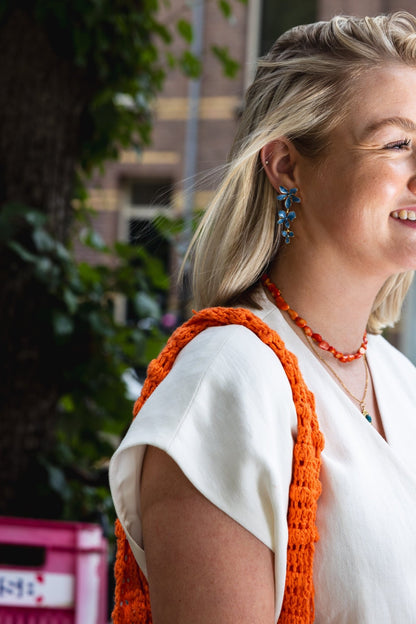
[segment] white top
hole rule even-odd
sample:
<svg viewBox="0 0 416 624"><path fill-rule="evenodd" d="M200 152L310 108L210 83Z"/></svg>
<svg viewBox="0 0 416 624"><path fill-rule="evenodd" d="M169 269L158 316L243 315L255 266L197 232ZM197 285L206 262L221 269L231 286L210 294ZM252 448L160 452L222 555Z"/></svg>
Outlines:
<svg viewBox="0 0 416 624"><path fill-rule="evenodd" d="M296 435L296 414L288 381L276 355L249 330L241 326L208 328L191 341L180 353L171 372L146 402L113 458L110 467L110 484L117 512L140 567L146 573L145 553L142 549L139 490L141 466L146 445L151 444L167 452L201 493L256 536L275 553L276 622L280 613L285 583L287 532L287 505L292 465L293 440ZM316 624L416 624L416 368L380 336L369 336L368 358L387 442L377 433L286 321L276 307L263 296L261 311L253 311L281 336L289 350L296 354L306 383L315 396L318 419L325 441L321 472L322 494L318 502L317 522L320 538L315 550L314 572Z"/></svg>

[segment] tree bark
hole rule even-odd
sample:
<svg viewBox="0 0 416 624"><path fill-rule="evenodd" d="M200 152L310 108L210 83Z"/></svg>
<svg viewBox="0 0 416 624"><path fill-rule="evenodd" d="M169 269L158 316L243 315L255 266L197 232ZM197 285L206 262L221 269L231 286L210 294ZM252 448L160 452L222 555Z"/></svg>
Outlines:
<svg viewBox="0 0 416 624"><path fill-rule="evenodd" d="M67 239L71 222L74 175L77 161L81 116L91 94L86 77L66 59L61 58L55 53L42 29L30 15L17 9L0 26L0 47L2 59L0 67L0 208L9 202L20 202L47 213L49 230L60 242ZM15 502L21 495L15 488L34 456L51 442L65 363L57 360L52 329L42 318L46 295L37 286L28 267L4 245L0 247L0 278L1 288L0 315L2 367L0 396L0 514L13 514Z"/></svg>
<svg viewBox="0 0 416 624"><path fill-rule="evenodd" d="M2 61L0 65L0 173L0 202L21 201L46 212L50 219L50 227L53 235L61 241L65 239L71 219L71 203L73 188L73 178L78 152L78 142L80 118L90 94L87 80L71 63L55 54L41 28L30 15L22 11L15 11L0 28L0 49L2 53Z"/></svg>

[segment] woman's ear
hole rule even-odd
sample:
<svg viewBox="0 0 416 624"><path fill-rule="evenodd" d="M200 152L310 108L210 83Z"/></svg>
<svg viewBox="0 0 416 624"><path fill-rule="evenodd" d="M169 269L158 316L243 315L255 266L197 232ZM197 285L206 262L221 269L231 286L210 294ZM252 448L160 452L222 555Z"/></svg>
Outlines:
<svg viewBox="0 0 416 624"><path fill-rule="evenodd" d="M288 188L296 186L294 178L294 170L296 150L289 140L282 138L266 144L261 150L260 154L264 170L272 186L277 190L282 185Z"/></svg>

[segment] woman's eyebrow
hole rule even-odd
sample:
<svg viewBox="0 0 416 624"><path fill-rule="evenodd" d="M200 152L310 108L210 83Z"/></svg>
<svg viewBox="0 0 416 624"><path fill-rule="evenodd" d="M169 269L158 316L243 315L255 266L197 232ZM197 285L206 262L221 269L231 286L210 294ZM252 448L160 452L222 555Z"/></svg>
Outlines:
<svg viewBox="0 0 416 624"><path fill-rule="evenodd" d="M362 139L366 139L372 134L381 128L385 126L395 126L409 132L416 132L416 123L409 119L397 116L380 119L366 126L362 134Z"/></svg>

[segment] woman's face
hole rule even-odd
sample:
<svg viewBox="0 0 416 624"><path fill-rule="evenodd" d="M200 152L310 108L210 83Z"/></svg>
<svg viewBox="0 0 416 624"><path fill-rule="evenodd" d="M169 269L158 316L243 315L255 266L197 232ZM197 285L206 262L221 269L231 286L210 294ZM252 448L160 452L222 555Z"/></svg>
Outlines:
<svg viewBox="0 0 416 624"><path fill-rule="evenodd" d="M345 121L330 136L330 145L323 162L318 165L299 155L294 172L302 200L294 230L299 236L299 243L313 244L314 249L326 249L351 267L383 277L405 270L416 268L416 68L398 64L369 71L358 79L355 94Z"/></svg>

